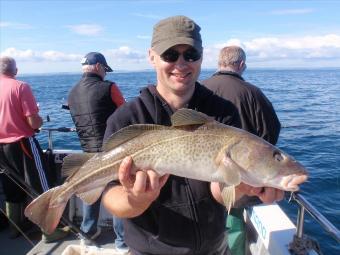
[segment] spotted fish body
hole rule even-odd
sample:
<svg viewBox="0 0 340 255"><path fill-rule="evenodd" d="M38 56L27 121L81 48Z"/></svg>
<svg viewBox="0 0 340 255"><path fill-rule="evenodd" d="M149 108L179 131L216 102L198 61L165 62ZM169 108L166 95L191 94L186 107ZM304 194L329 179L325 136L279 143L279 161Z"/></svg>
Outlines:
<svg viewBox="0 0 340 255"><path fill-rule="evenodd" d="M64 158L63 171L72 173L62 185L49 190L38 197L26 208L25 215L40 227L47 233L52 233L58 224L68 200L74 194L81 198L85 203L92 204L99 198L107 183L118 178L118 169L123 159L127 156L131 156L133 160L132 174L139 169L154 169L159 175L170 174L210 182L221 182L224 186L225 202L230 208L233 198L230 194L240 182L259 187L267 186L289 191L294 191L298 189L298 185L307 179L307 174L303 166L292 158L264 140L245 131L216 122L204 114L187 109L181 109L172 116L172 127L143 124L133 125L122 129L113 135L105 145L102 153L75 155Z"/></svg>

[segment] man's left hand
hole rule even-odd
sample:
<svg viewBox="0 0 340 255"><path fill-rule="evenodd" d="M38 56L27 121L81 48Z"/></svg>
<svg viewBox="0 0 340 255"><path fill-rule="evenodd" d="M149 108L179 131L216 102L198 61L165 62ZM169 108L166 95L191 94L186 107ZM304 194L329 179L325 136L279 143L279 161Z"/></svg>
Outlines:
<svg viewBox="0 0 340 255"><path fill-rule="evenodd" d="M284 197L284 191L282 190L270 187L255 187L242 183L236 187L236 193L243 193L244 195L253 196L257 196L264 203L271 203L282 200Z"/></svg>

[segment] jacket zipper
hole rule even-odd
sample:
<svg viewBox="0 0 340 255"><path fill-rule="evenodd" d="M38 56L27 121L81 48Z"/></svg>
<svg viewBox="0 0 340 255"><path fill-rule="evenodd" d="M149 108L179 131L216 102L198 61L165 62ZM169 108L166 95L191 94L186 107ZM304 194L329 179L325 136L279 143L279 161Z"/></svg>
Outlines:
<svg viewBox="0 0 340 255"><path fill-rule="evenodd" d="M188 198L190 205L190 212L192 216L193 220L193 225L196 238L195 239L195 251L199 251L201 248L202 243L202 239L200 231L199 223L197 213L196 206L194 202L193 195L190 187L189 182L187 178L185 178L186 187Z"/></svg>

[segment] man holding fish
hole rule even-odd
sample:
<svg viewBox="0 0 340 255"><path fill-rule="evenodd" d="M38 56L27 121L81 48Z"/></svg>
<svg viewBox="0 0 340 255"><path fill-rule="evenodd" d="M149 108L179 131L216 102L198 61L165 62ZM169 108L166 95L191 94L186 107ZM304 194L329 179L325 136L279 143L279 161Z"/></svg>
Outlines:
<svg viewBox="0 0 340 255"><path fill-rule="evenodd" d="M95 154L75 154L67 156L64 160L62 170L69 173L68 179L61 185L45 192L25 208L25 215L47 233L52 233L57 226L69 199L75 194L88 204L94 204L102 195L102 202L109 212L124 220L125 241L133 255L160 254L229 254L226 238L225 220L227 216L226 209L230 210L231 206L244 195L257 196L266 204L283 199L283 191L298 191L298 185L307 180L307 173L304 167L287 154L260 138L236 127L240 125L239 117L235 108L231 103L217 96L196 81L198 77L202 61L202 45L199 26L192 20L184 16L175 16L160 21L154 28L149 58L157 73L157 84L143 89L137 98L123 105L108 119L104 140L103 151Z"/></svg>
<svg viewBox="0 0 340 255"><path fill-rule="evenodd" d="M150 169L143 169L132 176L130 172L133 161L131 157L126 157L119 169L119 178L120 184L108 188L103 198L104 204L108 210L116 216L124 218L125 233L125 239L133 254L228 254L224 225L226 215L219 184L215 182L210 183L169 175L160 176L154 171ZM105 135L106 139L117 130L129 125L139 123L148 123L164 125L171 125L170 116L177 110L181 108L189 108L206 113L222 123L239 127L240 123L235 108L229 103L213 95L197 82L201 67L203 50L199 26L192 20L183 16L175 16L160 21L154 28L151 48L149 52L149 59L157 74L157 84L144 89L139 97L120 108L109 118ZM236 187L236 200L244 195L257 196L266 204L283 199L283 191L273 188L252 187L242 183Z"/></svg>

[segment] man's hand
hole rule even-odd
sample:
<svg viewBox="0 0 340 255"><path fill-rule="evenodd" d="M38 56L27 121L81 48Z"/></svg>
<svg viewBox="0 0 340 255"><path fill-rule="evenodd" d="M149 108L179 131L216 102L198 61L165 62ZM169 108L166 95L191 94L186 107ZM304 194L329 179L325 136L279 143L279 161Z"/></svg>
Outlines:
<svg viewBox="0 0 340 255"><path fill-rule="evenodd" d="M160 177L155 171L151 170L138 170L135 175L131 175L132 161L132 157L126 157L122 162L119 169L118 174L119 180L123 188L127 194L128 201L132 207L142 208L147 207L145 209L158 197L161 189L165 184L169 176L170 175L165 175Z"/></svg>
<svg viewBox="0 0 340 255"><path fill-rule="evenodd" d="M131 174L133 161L131 157L126 157L121 164L118 171L118 177L121 185L109 186L107 190L103 193L102 200L103 204L108 211L109 212L114 215L121 218L132 218L141 215L159 195L161 189L165 184L169 176L168 174L161 177L153 170L138 170L135 174Z"/></svg>
<svg viewBox="0 0 340 255"><path fill-rule="evenodd" d="M248 185L244 183L242 183L237 186L236 187L236 193L238 198L239 198L243 195L253 196L257 196L264 203L271 203L282 200L284 197L284 191L275 188L269 187L255 187Z"/></svg>

